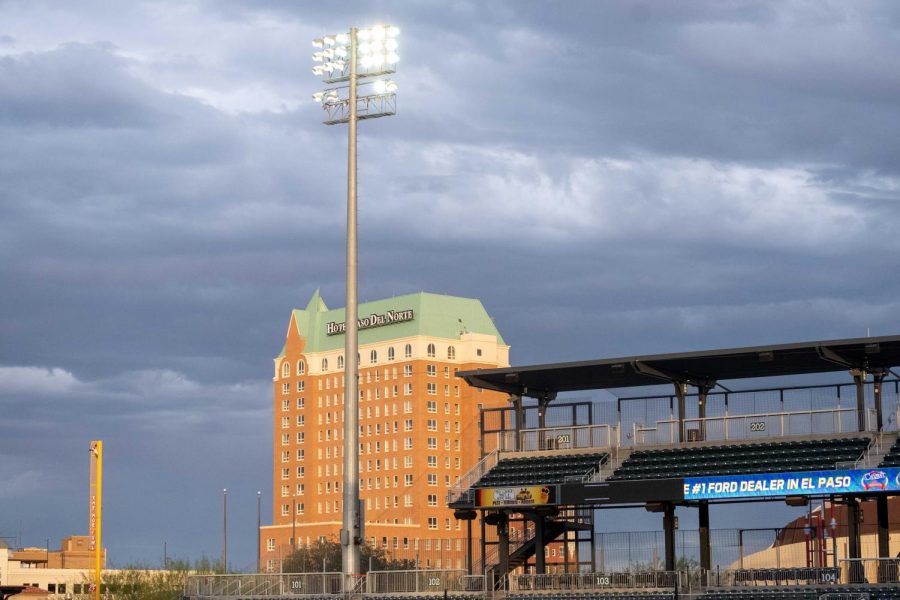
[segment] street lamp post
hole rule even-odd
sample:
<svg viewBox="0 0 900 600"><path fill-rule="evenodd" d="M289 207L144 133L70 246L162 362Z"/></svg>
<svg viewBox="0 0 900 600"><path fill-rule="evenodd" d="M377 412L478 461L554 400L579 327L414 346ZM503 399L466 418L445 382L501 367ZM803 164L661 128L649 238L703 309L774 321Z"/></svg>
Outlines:
<svg viewBox="0 0 900 600"><path fill-rule="evenodd" d="M358 363L357 222L357 124L360 120L396 114L396 82L382 77L394 73L398 61L396 36L400 33L396 27L380 25L365 29L351 28L348 33L325 36L312 41L315 48L313 74L323 77L324 83L335 86L313 95L314 100L322 103L328 125L348 123L347 222L346 259L345 371L343 493L343 518L340 538L342 549L342 570L348 585L353 586L353 578L361 572L360 549L364 524L361 517L359 487ZM358 87L371 84L361 95Z"/></svg>
<svg viewBox="0 0 900 600"><path fill-rule="evenodd" d="M262 570L261 567L261 491L257 491L257 570L258 572Z"/></svg>
<svg viewBox="0 0 900 600"><path fill-rule="evenodd" d="M223 539L222 562L223 573L227 573L227 522L227 488L223 490Z"/></svg>

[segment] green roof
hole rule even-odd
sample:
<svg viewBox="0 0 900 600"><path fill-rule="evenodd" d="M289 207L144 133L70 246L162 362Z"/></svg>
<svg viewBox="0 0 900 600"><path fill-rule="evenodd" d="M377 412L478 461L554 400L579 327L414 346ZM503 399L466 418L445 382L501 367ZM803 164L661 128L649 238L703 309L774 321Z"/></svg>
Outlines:
<svg viewBox="0 0 900 600"><path fill-rule="evenodd" d="M422 292L358 304L358 312L360 321L372 315L384 315L391 311L413 311L413 319L370 328L359 328L359 345L383 342L394 339L415 336L425 336L449 339L458 339L462 333L475 333L495 336L500 344L505 343L495 325L479 300ZM328 310L317 289L305 309L292 310L301 335L307 340L305 352L314 353L344 348L344 334L327 335L327 323L343 323L345 319L345 308Z"/></svg>

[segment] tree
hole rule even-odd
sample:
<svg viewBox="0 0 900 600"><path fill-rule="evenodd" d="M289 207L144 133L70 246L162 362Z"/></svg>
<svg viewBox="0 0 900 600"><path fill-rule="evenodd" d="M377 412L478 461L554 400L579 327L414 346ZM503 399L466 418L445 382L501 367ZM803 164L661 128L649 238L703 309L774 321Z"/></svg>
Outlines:
<svg viewBox="0 0 900 600"><path fill-rule="evenodd" d="M336 540L320 539L306 547L297 549L284 559L282 566L282 572L289 573L320 572L337 572L341 570L341 546ZM415 568L415 561L407 559L391 559L383 548L373 548L364 544L360 549L362 573L372 571L391 570L410 570Z"/></svg>

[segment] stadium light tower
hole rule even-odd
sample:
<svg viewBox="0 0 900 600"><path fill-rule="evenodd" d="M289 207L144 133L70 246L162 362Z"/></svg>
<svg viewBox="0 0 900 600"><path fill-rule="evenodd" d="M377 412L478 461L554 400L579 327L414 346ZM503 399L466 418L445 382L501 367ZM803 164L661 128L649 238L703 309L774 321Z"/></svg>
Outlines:
<svg viewBox="0 0 900 600"><path fill-rule="evenodd" d="M347 230L346 251L347 265L345 329L345 382L343 460L343 518L340 538L342 549L342 571L350 586L361 571L360 554L364 525L359 496L358 360L357 251L357 121L396 114L396 83L387 76L394 73L399 57L397 53L398 27L377 25L366 29L352 28L347 32L314 39L313 73L321 77L329 87L313 95L314 100L321 103L326 114L325 125L348 123ZM360 85L366 86L362 95L357 91Z"/></svg>

